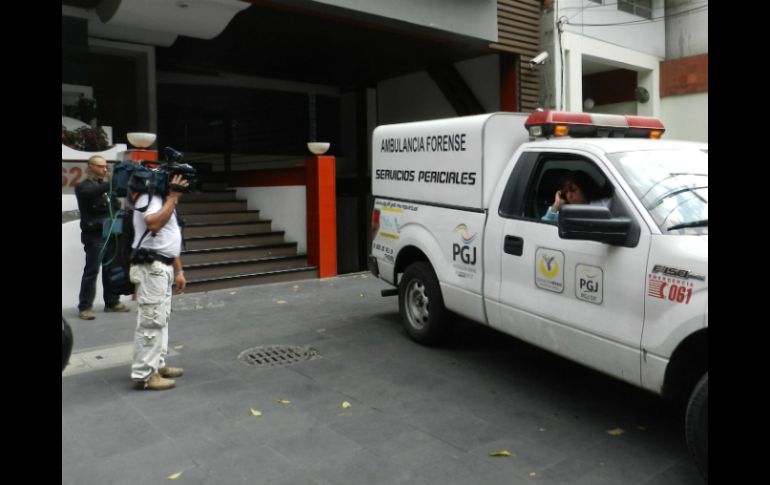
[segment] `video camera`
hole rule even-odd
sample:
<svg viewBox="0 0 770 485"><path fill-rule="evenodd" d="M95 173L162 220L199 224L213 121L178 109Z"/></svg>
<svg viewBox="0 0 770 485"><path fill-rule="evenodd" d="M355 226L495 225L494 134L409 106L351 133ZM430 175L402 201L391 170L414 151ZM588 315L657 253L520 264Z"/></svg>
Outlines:
<svg viewBox="0 0 770 485"><path fill-rule="evenodd" d="M184 156L183 153L176 150L170 147L165 147L164 152L165 163L159 166L158 169L167 174L169 183L169 188L181 192L189 192L195 190L197 183L197 170L189 164L181 162ZM170 180L177 175L181 175L183 179L189 183L187 187L170 184Z"/></svg>
<svg viewBox="0 0 770 485"><path fill-rule="evenodd" d="M197 170L187 163L182 163L183 153L166 146L163 151L164 157L164 162L159 164L155 161L144 161L140 163L147 171L136 171L129 183L131 192L146 193L152 191L156 194L164 196L172 190L184 193L194 191L197 185ZM187 187L169 183L177 174L189 183Z"/></svg>

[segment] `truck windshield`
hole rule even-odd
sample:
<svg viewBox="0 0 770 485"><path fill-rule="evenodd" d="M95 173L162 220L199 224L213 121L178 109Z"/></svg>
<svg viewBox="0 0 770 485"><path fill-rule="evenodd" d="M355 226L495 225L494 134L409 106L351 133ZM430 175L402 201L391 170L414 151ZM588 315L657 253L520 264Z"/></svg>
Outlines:
<svg viewBox="0 0 770 485"><path fill-rule="evenodd" d="M708 234L708 157L707 150L693 149L677 149L675 150L655 150L624 152L608 154L610 159L622 174L651 216L664 234Z"/></svg>

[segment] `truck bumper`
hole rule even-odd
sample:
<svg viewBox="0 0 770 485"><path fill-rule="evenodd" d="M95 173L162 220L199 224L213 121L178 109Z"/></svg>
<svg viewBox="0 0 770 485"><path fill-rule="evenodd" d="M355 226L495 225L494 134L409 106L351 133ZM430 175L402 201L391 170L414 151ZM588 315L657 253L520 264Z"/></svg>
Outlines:
<svg viewBox="0 0 770 485"><path fill-rule="evenodd" d="M379 271L377 258L375 256L369 255L368 258L368 267L371 272L375 277L379 277Z"/></svg>

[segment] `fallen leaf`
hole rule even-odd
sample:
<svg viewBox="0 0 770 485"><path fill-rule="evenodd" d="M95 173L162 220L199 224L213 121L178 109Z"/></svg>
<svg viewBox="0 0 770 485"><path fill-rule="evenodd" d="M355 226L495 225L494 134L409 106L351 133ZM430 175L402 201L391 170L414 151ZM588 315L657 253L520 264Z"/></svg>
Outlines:
<svg viewBox="0 0 770 485"><path fill-rule="evenodd" d="M280 399L282 400L278 400L277 402L283 404L289 404L292 402L288 400Z"/></svg>
<svg viewBox="0 0 770 485"><path fill-rule="evenodd" d="M169 480L175 480L179 478L182 474L184 472L178 472L176 473L171 475L166 478Z"/></svg>
<svg viewBox="0 0 770 485"><path fill-rule="evenodd" d="M530 472L529 475L531 477L535 477L537 475L536 472Z"/></svg>
<svg viewBox="0 0 770 485"><path fill-rule="evenodd" d="M184 348L184 345L178 345L173 347L175 351L176 350L180 350Z"/></svg>
<svg viewBox="0 0 770 485"><path fill-rule="evenodd" d="M351 407L351 405L348 401L344 401L342 404L342 408L347 409Z"/></svg>
<svg viewBox="0 0 770 485"><path fill-rule="evenodd" d="M297 285L295 285L292 287L294 291L298 291L300 287Z"/></svg>
<svg viewBox="0 0 770 485"><path fill-rule="evenodd" d="M238 293L236 291L232 291L228 293L231 295L234 295Z"/></svg>
<svg viewBox="0 0 770 485"><path fill-rule="evenodd" d="M365 275L361 275L361 278L364 279L368 278L368 276L364 274Z"/></svg>
<svg viewBox="0 0 770 485"><path fill-rule="evenodd" d="M365 296L362 292L359 296L363 298Z"/></svg>
<svg viewBox="0 0 770 485"><path fill-rule="evenodd" d="M250 408L251 412L252 415L256 417L262 416L262 413L259 411L253 408Z"/></svg>
<svg viewBox="0 0 770 485"><path fill-rule="evenodd" d="M625 431L620 428L614 428L616 429L607 430L607 433L612 436L619 436L623 434L624 432Z"/></svg>
<svg viewBox="0 0 770 485"><path fill-rule="evenodd" d="M539 428L540 433L541 432L545 432L546 430L546 428L541 428L543 427Z"/></svg>
<svg viewBox="0 0 770 485"><path fill-rule="evenodd" d="M279 304L285 304L288 302L285 300L276 300L276 303Z"/></svg>
<svg viewBox="0 0 770 485"><path fill-rule="evenodd" d="M504 457L511 456L511 454L509 451L505 450L500 450L502 451L498 451L490 453L489 456L498 457Z"/></svg>

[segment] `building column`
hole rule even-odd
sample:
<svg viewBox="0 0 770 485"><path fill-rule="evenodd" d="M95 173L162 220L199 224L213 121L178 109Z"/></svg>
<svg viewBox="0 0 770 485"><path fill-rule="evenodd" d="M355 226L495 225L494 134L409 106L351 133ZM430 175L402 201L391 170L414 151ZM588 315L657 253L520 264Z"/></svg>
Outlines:
<svg viewBox="0 0 770 485"><path fill-rule="evenodd" d="M311 156L306 158L306 196L307 238L307 254L308 264L318 267L319 277L325 278L337 275L336 205L336 159L332 156Z"/></svg>
<svg viewBox="0 0 770 485"><path fill-rule="evenodd" d="M637 86L645 88L650 93L650 99L645 103L641 103L637 102L637 115L644 116L660 117L660 70L659 66L651 70L640 70L637 74Z"/></svg>
<svg viewBox="0 0 770 485"><path fill-rule="evenodd" d="M565 67L566 73L565 77L566 87L565 89L566 97L564 104L566 111L575 112L583 112L582 61L582 52L574 44L565 48Z"/></svg>

